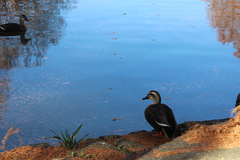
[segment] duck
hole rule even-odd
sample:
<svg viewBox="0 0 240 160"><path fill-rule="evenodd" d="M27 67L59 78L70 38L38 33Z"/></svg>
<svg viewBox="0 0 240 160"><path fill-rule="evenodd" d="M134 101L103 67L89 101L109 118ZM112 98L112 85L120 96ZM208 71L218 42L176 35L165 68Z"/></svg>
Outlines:
<svg viewBox="0 0 240 160"><path fill-rule="evenodd" d="M147 121L156 131L161 133L163 132L166 137L170 139L173 138L174 138L177 126L177 123L175 117L171 108L166 105L161 103L161 98L160 94L156 91L155 90L151 90L146 97L145 97L140 100L144 100L149 99L154 101L150 105L149 104L145 110L144 114Z"/></svg>
<svg viewBox="0 0 240 160"><path fill-rule="evenodd" d="M236 103L235 106L236 107L240 105L240 92L237 97Z"/></svg>
<svg viewBox="0 0 240 160"><path fill-rule="evenodd" d="M29 21L25 15L20 15L19 22L20 20L20 24L16 23L9 23L0 25L0 33L5 34L3 33L9 34L14 33L12 34L22 33L26 32L27 29L24 23L24 21Z"/></svg>

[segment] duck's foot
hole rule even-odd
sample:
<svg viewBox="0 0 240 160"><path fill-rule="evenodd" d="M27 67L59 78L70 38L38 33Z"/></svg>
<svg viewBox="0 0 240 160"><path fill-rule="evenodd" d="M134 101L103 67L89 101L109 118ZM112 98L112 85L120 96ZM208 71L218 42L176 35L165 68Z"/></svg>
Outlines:
<svg viewBox="0 0 240 160"><path fill-rule="evenodd" d="M164 133L160 131L159 133L157 132L152 136L159 137L163 135L163 134Z"/></svg>

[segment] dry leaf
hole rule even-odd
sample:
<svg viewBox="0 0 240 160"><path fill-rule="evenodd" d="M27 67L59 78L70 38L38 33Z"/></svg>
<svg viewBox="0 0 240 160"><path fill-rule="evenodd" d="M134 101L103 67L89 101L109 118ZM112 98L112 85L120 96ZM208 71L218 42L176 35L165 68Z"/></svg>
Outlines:
<svg viewBox="0 0 240 160"><path fill-rule="evenodd" d="M117 117L119 118L115 118L111 121L115 121L121 119L121 117Z"/></svg>

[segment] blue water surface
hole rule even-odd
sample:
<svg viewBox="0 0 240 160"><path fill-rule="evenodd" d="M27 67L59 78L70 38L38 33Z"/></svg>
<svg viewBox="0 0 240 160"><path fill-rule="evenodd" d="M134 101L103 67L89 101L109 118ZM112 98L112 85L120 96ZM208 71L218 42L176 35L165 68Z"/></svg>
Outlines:
<svg viewBox="0 0 240 160"><path fill-rule="evenodd" d="M234 56L235 49L232 42L225 44L219 41L217 29L213 27L209 17L209 2L185 0L160 1L154 0L133 0L129 1L105 0L92 1L86 0L78 0L69 11L62 10L59 14L64 20L62 27L55 32L61 32L57 43L49 45L42 53L39 64L35 61L29 66L24 65L24 55L20 60L20 65L7 69L1 69L1 73L7 77L8 89L8 97L4 104L5 110L0 110L2 120L0 121L2 138L10 127L14 126L24 132L19 134L23 139L22 145L45 142L56 145L56 141L42 139L53 135L51 129L57 132L67 129L71 132L75 130L79 124L83 124L79 137L87 133L92 137L115 134L125 134L139 130L152 130L151 126L147 123L144 117L144 110L152 101L141 101L141 98L145 97L150 90L157 90L161 95L163 103L171 107L179 124L185 121L217 119L230 117L231 109L234 108L236 97L240 90L240 82L238 78L240 74L240 59ZM30 23L38 23L34 21L27 23L28 30L25 37L32 36L32 41L28 42L24 47L33 45L35 33ZM9 149L20 145L19 138L13 135L7 142ZM46 30L38 33L51 38ZM122 118L116 121L111 121L118 116Z"/></svg>

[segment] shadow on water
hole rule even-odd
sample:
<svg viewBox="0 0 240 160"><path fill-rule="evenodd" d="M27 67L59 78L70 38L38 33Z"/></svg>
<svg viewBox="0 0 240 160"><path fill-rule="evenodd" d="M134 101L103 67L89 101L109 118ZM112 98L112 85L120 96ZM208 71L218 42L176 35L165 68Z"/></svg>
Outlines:
<svg viewBox="0 0 240 160"><path fill-rule="evenodd" d="M208 3L209 1L208 7L207 5L208 18L210 22L210 26L216 30L218 38L218 41L222 42L223 46L225 44L233 43L234 48L238 51L234 52L234 56L240 58L240 25L239 20L240 22L240 7L239 2L238 0L232 1L227 1L211 0L207 0Z"/></svg>
<svg viewBox="0 0 240 160"><path fill-rule="evenodd" d="M26 32L16 33L1 33L0 36L0 99L0 121L2 120L3 114L7 109L8 98L14 90L8 87L10 81L8 77L8 72L12 69L18 67L36 67L41 66L44 62L44 57L51 45L58 45L60 39L61 39L65 25L64 16L63 18L61 14L62 10L69 11L67 10L73 9L73 4L75 4L75 0L64 0L60 1L56 0L49 0L43 1L39 0L29 1L21 0L17 1L7 0L0 0L0 24L13 23L19 23L19 15L24 14L30 21L25 23L27 29Z"/></svg>

